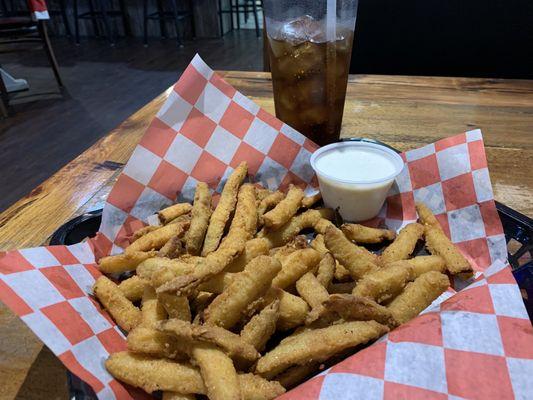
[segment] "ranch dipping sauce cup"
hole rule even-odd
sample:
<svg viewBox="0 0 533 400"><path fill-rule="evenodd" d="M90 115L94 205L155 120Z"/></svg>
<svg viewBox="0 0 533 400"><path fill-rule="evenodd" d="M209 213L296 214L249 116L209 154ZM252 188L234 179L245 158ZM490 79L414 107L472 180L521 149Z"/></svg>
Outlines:
<svg viewBox="0 0 533 400"><path fill-rule="evenodd" d="M347 141L329 144L316 150L311 157L311 165L317 175L321 193L326 206L338 210L343 219L350 222L359 222L373 218L378 214L385 200L387 194L395 178L400 174L404 167L404 161L397 153L388 147L377 144L365 142L351 142Z"/></svg>

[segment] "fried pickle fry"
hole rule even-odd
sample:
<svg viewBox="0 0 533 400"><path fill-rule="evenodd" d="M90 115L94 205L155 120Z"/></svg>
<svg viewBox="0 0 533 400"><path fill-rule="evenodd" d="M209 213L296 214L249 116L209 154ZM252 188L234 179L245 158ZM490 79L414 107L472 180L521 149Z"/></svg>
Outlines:
<svg viewBox="0 0 533 400"><path fill-rule="evenodd" d="M318 281L324 288L328 288L333 279L336 265L335 261L333 257L330 253L326 253L322 258L318 266L317 273L316 277Z"/></svg>
<svg viewBox="0 0 533 400"><path fill-rule="evenodd" d="M108 274L115 274L135 270L139 264L148 259L155 257L158 253L155 251L148 251L146 252L140 251L125 253L117 255L102 257L97 264L101 272Z"/></svg>
<svg viewBox="0 0 533 400"><path fill-rule="evenodd" d="M252 318L243 328L240 333L241 338L248 343L255 347L256 350L260 352L263 351L268 340L276 330L276 326L279 316L279 299L276 299Z"/></svg>
<svg viewBox="0 0 533 400"><path fill-rule="evenodd" d="M318 315L323 311L323 303L329 298L329 294L324 287L311 272L306 272L296 283L296 289L299 295L308 303L311 308L311 311L307 319L306 323L316 320Z"/></svg>
<svg viewBox="0 0 533 400"><path fill-rule="evenodd" d="M124 249L125 254L130 254L141 251L147 251L160 249L167 241L176 236L181 237L189 227L189 221L184 221L179 223L166 225L143 236L138 239L127 247Z"/></svg>
<svg viewBox="0 0 533 400"><path fill-rule="evenodd" d="M279 345L258 360L255 372L264 377L273 377L292 366L324 361L338 353L377 338L388 332L388 328L374 321L353 321L334 325L324 328L305 331L293 337L289 337L281 341Z"/></svg>
<svg viewBox="0 0 533 400"><path fill-rule="evenodd" d="M192 316L188 298L183 296L182 297L172 294L165 293L157 294L158 302L163 306L167 313L170 318L174 318L190 322Z"/></svg>
<svg viewBox="0 0 533 400"><path fill-rule="evenodd" d="M153 328L158 321L165 320L168 316L165 309L158 299L154 289L150 286L145 288L142 299L141 312L142 317L141 322L142 326Z"/></svg>
<svg viewBox="0 0 533 400"><path fill-rule="evenodd" d="M192 208L191 204L187 203L178 203L163 209L158 212L158 217L161 224L165 225L176 218L181 216L190 212Z"/></svg>
<svg viewBox="0 0 533 400"><path fill-rule="evenodd" d="M423 203L418 202L414 204L419 217L420 223L425 226L429 225L436 228L441 229L440 223L438 221L430 209Z"/></svg>
<svg viewBox="0 0 533 400"><path fill-rule="evenodd" d="M246 234L246 240L252 239L256 232L257 228L257 204L255 194L255 190L252 184L243 184L238 192L237 201L234 216L229 229L228 235L231 235L233 231L244 231Z"/></svg>
<svg viewBox="0 0 533 400"><path fill-rule="evenodd" d="M210 279L198 286L198 290L208 292L215 294L220 294L229 287L231 283L238 274L239 273L233 273L223 272L214 276Z"/></svg>
<svg viewBox="0 0 533 400"><path fill-rule="evenodd" d="M141 388L146 392L151 393L158 390L171 391L182 393L205 393L206 389L199 370L187 363L179 363L166 359L158 359L144 355L131 353L125 351L112 354L104 364L109 373L117 379L132 386Z"/></svg>
<svg viewBox="0 0 533 400"><path fill-rule="evenodd" d="M329 209L323 209L317 210L311 209L313 210L308 210L294 217L279 229L275 231L268 231L262 230L258 236L263 237L268 240L272 248L282 246L286 244L296 237L302 230L309 228L314 228L318 223L326 218L333 218L334 214L333 210Z"/></svg>
<svg viewBox="0 0 533 400"><path fill-rule="evenodd" d="M185 235L185 247L188 254L195 255L199 255L201 251L204 239L208 226L212 211L211 206L212 197L208 185L203 182L198 182L195 193L193 207L191 213L191 220L189 229Z"/></svg>
<svg viewBox="0 0 533 400"><path fill-rule="evenodd" d="M424 227L417 223L411 223L402 228L396 238L383 252L380 258L381 265L383 265L396 261L407 259L413 252L418 241L421 239L424 232Z"/></svg>
<svg viewBox="0 0 533 400"><path fill-rule="evenodd" d="M350 224L344 224L340 227L342 231L348 239L356 242L357 243L364 243L369 244L376 243L380 243L384 241L389 241L394 240L396 236L396 232L386 229L379 229L368 227L358 224Z"/></svg>
<svg viewBox="0 0 533 400"><path fill-rule="evenodd" d="M257 375L250 373L238 375L243 400L272 400L285 393L285 389L276 381L269 381Z"/></svg>
<svg viewBox="0 0 533 400"><path fill-rule="evenodd" d="M245 341L238 335L218 326L210 325L199 325L176 319L170 319L168 320L159 322L156 327L157 330L175 335L179 341L184 341L190 343L198 341L198 342L209 343L217 346L225 352L230 357L237 361L252 362L258 359L260 355L252 345Z"/></svg>
<svg viewBox="0 0 533 400"><path fill-rule="evenodd" d="M281 262L282 262L291 254L297 250L304 249L308 247L307 241L307 237L304 235L298 235L290 242L283 246L274 248L269 251L269 255L272 256Z"/></svg>
<svg viewBox="0 0 533 400"><path fill-rule="evenodd" d="M229 264L225 270L227 272L239 272L243 271L245 267L249 262L255 258L260 255L265 255L269 252L270 248L269 242L263 238L254 238L246 242L243 252Z"/></svg>
<svg viewBox="0 0 533 400"><path fill-rule="evenodd" d="M323 256L324 256L329 253L329 250L326 248L323 234L317 234L312 241L311 240L310 246L317 251Z"/></svg>
<svg viewBox="0 0 533 400"><path fill-rule="evenodd" d="M332 294L323 304L324 309L330 312L336 312L344 321L352 321L356 320L363 321L373 320L385 325L392 329L398 325L389 309L368 298L365 298L348 294Z"/></svg>
<svg viewBox="0 0 533 400"><path fill-rule="evenodd" d="M291 184L285 198L278 203L274 208L263 215L263 222L265 226L271 230L277 230L291 219L296 213L300 207L304 194L303 190Z"/></svg>
<svg viewBox="0 0 533 400"><path fill-rule="evenodd" d="M263 215L269 210L276 206L279 202L285 198L285 194L281 191L277 191L270 194L266 197L260 201L257 210L258 217L258 221L261 226L263 225Z"/></svg>
<svg viewBox="0 0 533 400"><path fill-rule="evenodd" d="M127 299L133 302L141 300L144 292L145 287L149 286L149 281L141 278L137 275L135 275L121 282L118 286L121 291Z"/></svg>
<svg viewBox="0 0 533 400"><path fill-rule="evenodd" d="M303 207L307 208L311 208L313 205L321 200L322 200L322 196L320 192L318 192L312 195L308 196L307 196L303 198L301 203Z"/></svg>
<svg viewBox="0 0 533 400"><path fill-rule="evenodd" d="M317 266L321 259L320 253L310 247L305 249L297 250L284 259L281 266L281 270L273 280L272 285L282 289L286 288L294 283L306 273L313 269Z"/></svg>
<svg viewBox="0 0 533 400"><path fill-rule="evenodd" d="M194 347L192 351L193 358L200 369L202 377L206 386L207 394L210 400L241 400L242 396L237 373L232 360L223 352L214 345L205 344L201 344Z"/></svg>
<svg viewBox="0 0 533 400"><path fill-rule="evenodd" d="M413 279L421 275L426 272L435 271L445 273L446 269L446 265L445 260L441 257L437 255L428 255L426 256L418 256L411 259L406 260L402 260L385 265L384 268L388 268L400 264L409 263L413 270L414 277Z"/></svg>
<svg viewBox="0 0 533 400"><path fill-rule="evenodd" d="M111 315L119 327L120 327L126 331L129 331L141 323L141 312L138 308L134 306L132 302L127 299L117 285L108 278L104 276L102 276L97 279L93 289L94 294L103 306Z"/></svg>
<svg viewBox="0 0 533 400"><path fill-rule="evenodd" d="M331 294L339 294L352 293L353 290L356 285L356 281L349 281L351 282L331 283L328 287L328 292Z"/></svg>
<svg viewBox="0 0 533 400"><path fill-rule="evenodd" d="M187 359L190 352L191 343L184 341L178 341L175 336L152 328L146 327L141 325L131 330L127 337L127 345L128 351L141 354L172 359Z"/></svg>
<svg viewBox="0 0 533 400"><path fill-rule="evenodd" d="M468 261L448 238L440 228L436 228L426 224L425 229L426 246L431 254L441 256L445 261L446 267L450 274L455 275L460 274L464 277L468 277L472 275L473 269Z"/></svg>
<svg viewBox="0 0 533 400"><path fill-rule="evenodd" d="M376 259L374 255L365 249L354 244L348 240L341 230L333 226L326 228L325 237L325 245L334 257L337 260L349 271L354 280L358 280L368 273L377 270Z"/></svg>
<svg viewBox="0 0 533 400"><path fill-rule="evenodd" d="M221 245L219 249L211 253L201 262L193 266L193 272L187 275L178 276L171 280L161 285L157 289L157 293L176 293L180 296L188 296L202 283L208 280L225 269L243 250L246 242L241 238L235 238L227 241L225 246Z"/></svg>
<svg viewBox="0 0 533 400"><path fill-rule="evenodd" d="M166 242L163 246L159 251L157 255L159 257L164 257L173 259L174 258L178 258L184 252L184 248L182 240L179 236L174 236Z"/></svg>
<svg viewBox="0 0 533 400"><path fill-rule="evenodd" d="M237 200L237 196L239 188L246 176L248 168L246 162L242 162L232 173L227 180L222 191L218 204L210 218L201 254L204 257L218 248L221 239L227 222L229 220L230 214L234 211Z"/></svg>
<svg viewBox="0 0 533 400"><path fill-rule="evenodd" d="M266 188L255 186L255 193L258 204L259 205L261 201L273 193L272 191Z"/></svg>
<svg viewBox="0 0 533 400"><path fill-rule="evenodd" d="M331 221L333 218L333 214L332 212L331 218L322 218L315 223L313 227L316 232L321 234L325 234L326 230L331 226L335 227L334 226L334 225Z"/></svg>
<svg viewBox="0 0 533 400"><path fill-rule="evenodd" d="M214 300L204 312L204 316L206 323L217 325L229 329L236 325L241 319L248 304L265 294L270 287L274 278L281 270L281 264L276 259L266 256L258 256L249 263L243 272L239 273L226 289Z"/></svg>
<svg viewBox="0 0 533 400"><path fill-rule="evenodd" d="M395 319L400 324L405 323L417 316L422 311L427 307L450 286L450 282L447 276L435 271L431 271L423 274L405 287L404 291L390 302L387 307Z"/></svg>
<svg viewBox="0 0 533 400"><path fill-rule="evenodd" d="M151 276L150 281L153 287L157 288L179 276L184 276L192 273L195 269L196 265L183 262L177 260L164 259L162 258L158 260L169 260L160 263L158 267L153 270L150 275ZM141 271L142 276L148 276L149 268L143 266L142 273ZM144 265L150 265L149 263Z"/></svg>
<svg viewBox="0 0 533 400"><path fill-rule="evenodd" d="M193 394L180 394L182 393L172 392L167 391L162 393L162 400L195 400L196 396Z"/></svg>
<svg viewBox="0 0 533 400"><path fill-rule="evenodd" d="M273 379L283 386L287 391L295 387L304 381L319 370L320 363L310 363L308 364L298 365L291 367Z"/></svg>
<svg viewBox="0 0 533 400"><path fill-rule="evenodd" d="M141 237L148 233L158 229L160 228L160 226L148 225L141 228L134 232L130 240L130 243L132 243Z"/></svg>
<svg viewBox="0 0 533 400"><path fill-rule="evenodd" d="M410 263L405 260L396 261L394 265L366 274L362 279L358 281L352 293L355 296L357 296L369 298L379 303L382 303L398 295L409 281L415 278L413 268Z"/></svg>
<svg viewBox="0 0 533 400"><path fill-rule="evenodd" d="M338 262L338 260L335 260L335 266L334 277L338 282L343 283L354 281L350 273L343 265Z"/></svg>

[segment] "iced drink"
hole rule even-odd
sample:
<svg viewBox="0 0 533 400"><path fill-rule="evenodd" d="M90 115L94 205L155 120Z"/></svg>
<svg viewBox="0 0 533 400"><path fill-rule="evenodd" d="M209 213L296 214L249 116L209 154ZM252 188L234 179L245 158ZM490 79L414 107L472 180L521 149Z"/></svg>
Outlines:
<svg viewBox="0 0 533 400"><path fill-rule="evenodd" d="M308 15L306 15L268 29L268 37L276 115L280 119L318 144L323 145L337 141L340 133L347 83L353 38L353 27L336 26L334 39L327 40L325 20L318 21Z"/></svg>

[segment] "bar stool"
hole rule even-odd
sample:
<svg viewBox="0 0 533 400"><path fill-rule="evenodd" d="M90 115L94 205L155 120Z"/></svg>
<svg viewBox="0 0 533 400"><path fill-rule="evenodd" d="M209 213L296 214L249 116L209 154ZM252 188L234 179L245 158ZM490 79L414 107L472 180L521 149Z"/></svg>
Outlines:
<svg viewBox="0 0 533 400"><path fill-rule="evenodd" d="M259 25L259 21L258 12L260 8L261 10L263 4L262 0L230 0L230 9L222 9L222 0L218 0L218 12L221 35L222 37L224 35L223 18L223 14L230 14L231 18L231 30L235 29L234 28L234 23L233 18L234 14L236 15L237 29L240 29L240 21L239 14L243 13L245 18L245 22L247 22L250 8L251 7L252 12L254 19L256 35L257 37L261 36Z"/></svg>
<svg viewBox="0 0 533 400"><path fill-rule="evenodd" d="M91 19L95 35L97 38L100 34L98 21L102 22L104 30L104 33L113 47L117 34L116 29L111 29L111 18L115 18L119 17L122 19L125 35L131 35L131 31L127 17L126 8L124 0L118 0L119 9L112 9L113 4L113 0L87 0L89 10L80 14L78 11L78 0L74 0L73 4L75 21L75 28L76 44L79 44L79 19Z"/></svg>
<svg viewBox="0 0 533 400"><path fill-rule="evenodd" d="M65 0L57 0L57 2L50 2L49 14L53 16L58 15L60 16L64 26L66 36L71 38L72 34L67 16L65 2ZM55 4L53 3L57 3L57 5Z"/></svg>
<svg viewBox="0 0 533 400"><path fill-rule="evenodd" d="M191 18L191 24L193 39L195 36L195 31L194 18L191 5L188 10L179 10L177 0L169 0L166 2L170 3L171 10L169 11L164 9L164 5L165 1L161 0L156 0L157 11L150 13L148 12L149 0L143 0L144 39L144 45L148 46L148 20L158 20L160 25L161 35L164 38L168 38L165 22L167 20L173 20L175 25L177 42L179 47L184 47L180 37L179 28L179 21L187 18Z"/></svg>

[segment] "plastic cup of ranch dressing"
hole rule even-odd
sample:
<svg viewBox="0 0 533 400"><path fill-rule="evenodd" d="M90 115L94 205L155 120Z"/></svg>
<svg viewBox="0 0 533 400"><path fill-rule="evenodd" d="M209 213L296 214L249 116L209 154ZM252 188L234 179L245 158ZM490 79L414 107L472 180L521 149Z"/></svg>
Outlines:
<svg viewBox="0 0 533 400"><path fill-rule="evenodd" d="M338 210L344 221L357 222L367 220L377 216L385 200L387 194L394 180L401 172L404 167L404 161L394 150L382 145L360 141L345 141L331 144L320 148L312 154L310 162L317 176L323 200L326 206Z"/></svg>

